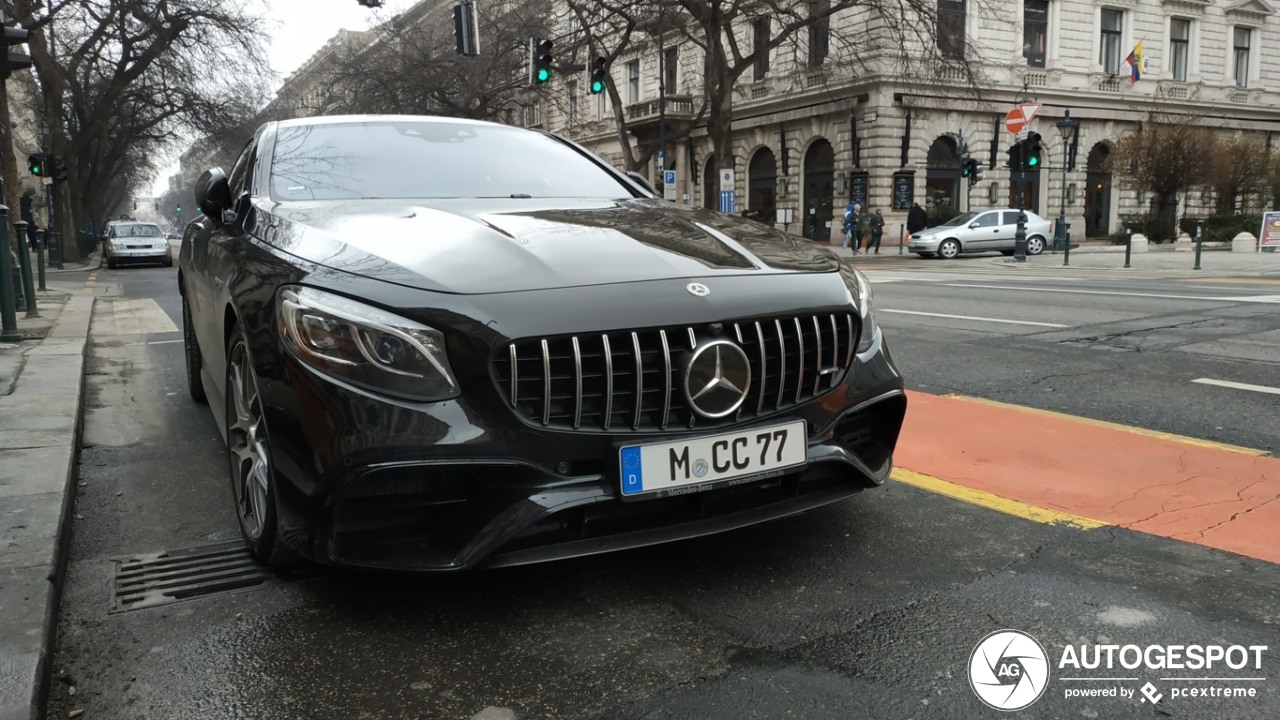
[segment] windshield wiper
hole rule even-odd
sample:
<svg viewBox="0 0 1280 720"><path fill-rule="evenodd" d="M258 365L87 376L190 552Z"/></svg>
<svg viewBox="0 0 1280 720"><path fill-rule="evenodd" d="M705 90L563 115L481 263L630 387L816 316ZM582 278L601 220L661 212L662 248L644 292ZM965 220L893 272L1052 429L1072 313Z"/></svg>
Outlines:
<svg viewBox="0 0 1280 720"><path fill-rule="evenodd" d="M531 199L533 195L521 193L514 193L508 196L514 199Z"/></svg>

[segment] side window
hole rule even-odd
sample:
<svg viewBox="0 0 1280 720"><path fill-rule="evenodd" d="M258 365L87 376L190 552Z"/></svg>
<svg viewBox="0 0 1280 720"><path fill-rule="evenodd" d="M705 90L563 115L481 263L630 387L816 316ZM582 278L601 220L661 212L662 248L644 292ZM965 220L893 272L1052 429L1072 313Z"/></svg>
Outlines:
<svg viewBox="0 0 1280 720"><path fill-rule="evenodd" d="M1000 213L996 212L986 213L977 218L976 223L979 227L994 227L999 223Z"/></svg>
<svg viewBox="0 0 1280 720"><path fill-rule="evenodd" d="M1017 225L1018 213L1007 211L1003 213L1003 225Z"/></svg>

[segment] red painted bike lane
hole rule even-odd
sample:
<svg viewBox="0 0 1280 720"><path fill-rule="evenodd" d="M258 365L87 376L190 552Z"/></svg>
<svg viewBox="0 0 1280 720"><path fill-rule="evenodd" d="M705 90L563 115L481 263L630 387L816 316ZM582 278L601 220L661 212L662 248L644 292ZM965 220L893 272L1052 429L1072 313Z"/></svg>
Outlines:
<svg viewBox="0 0 1280 720"><path fill-rule="evenodd" d="M1079 516L1111 525L1224 550L1280 564L1280 460L1259 451L978 399L910 392L906 422L895 458L895 466L1019 502Z"/></svg>

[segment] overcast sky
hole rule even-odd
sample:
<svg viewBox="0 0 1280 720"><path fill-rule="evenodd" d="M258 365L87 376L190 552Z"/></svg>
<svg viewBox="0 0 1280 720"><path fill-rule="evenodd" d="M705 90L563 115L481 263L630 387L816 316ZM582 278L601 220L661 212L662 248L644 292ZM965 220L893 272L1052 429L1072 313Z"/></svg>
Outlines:
<svg viewBox="0 0 1280 720"><path fill-rule="evenodd" d="M360 5L357 0L251 0L264 9L269 23L263 30L271 35L265 43L272 68L280 75L277 84L304 63L341 29L354 30L365 30L380 20L388 19L414 5L419 0L384 0L383 8L371 9ZM154 183L153 194L162 194L168 190L168 177L179 170L175 159L174 164L164 168Z"/></svg>

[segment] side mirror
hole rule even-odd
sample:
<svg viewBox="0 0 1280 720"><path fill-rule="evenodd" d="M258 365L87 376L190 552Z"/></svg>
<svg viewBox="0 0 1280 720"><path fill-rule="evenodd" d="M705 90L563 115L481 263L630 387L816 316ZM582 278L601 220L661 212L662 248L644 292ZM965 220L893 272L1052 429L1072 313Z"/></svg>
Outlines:
<svg viewBox="0 0 1280 720"><path fill-rule="evenodd" d="M627 176L631 179L639 184L651 194L656 196L656 192L647 179L635 171L628 171Z"/></svg>
<svg viewBox="0 0 1280 720"><path fill-rule="evenodd" d="M969 229L976 229L979 227L979 223L975 221L976 222L973 222L968 225Z"/></svg>
<svg viewBox="0 0 1280 720"><path fill-rule="evenodd" d="M194 192L196 204L202 213L218 223L224 223L223 213L231 208L231 199L228 179L225 173L221 168L215 167L202 174L195 184Z"/></svg>

